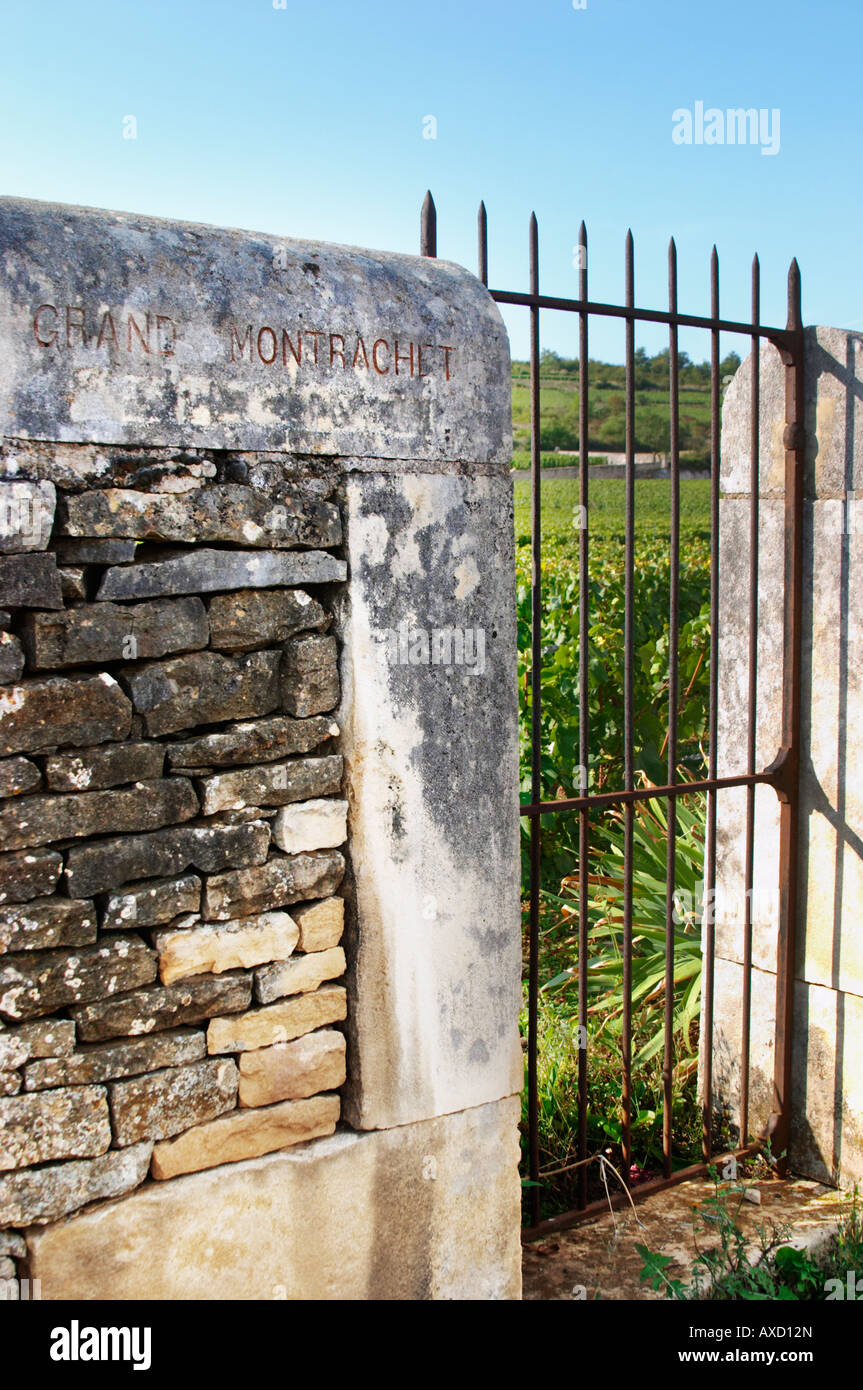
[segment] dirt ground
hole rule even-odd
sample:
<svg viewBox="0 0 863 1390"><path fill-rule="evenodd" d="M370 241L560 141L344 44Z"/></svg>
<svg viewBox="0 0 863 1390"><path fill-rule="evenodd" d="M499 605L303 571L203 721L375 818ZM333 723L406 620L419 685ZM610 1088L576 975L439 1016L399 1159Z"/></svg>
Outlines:
<svg viewBox="0 0 863 1390"><path fill-rule="evenodd" d="M667 1269L670 1278L689 1280L696 1251L693 1229L693 1207L715 1192L711 1181L695 1179L651 1197L631 1208L606 1214L523 1246L523 1299L530 1301L585 1299L620 1300L661 1300L665 1296L639 1281L643 1260L634 1247L639 1243L674 1259ZM817 1243L820 1234L837 1220L844 1195L813 1181L801 1180L780 1181L769 1178L749 1181L746 1186L760 1195L760 1202L743 1200L739 1218L744 1229L754 1229L762 1223L790 1228L790 1239L795 1244Z"/></svg>

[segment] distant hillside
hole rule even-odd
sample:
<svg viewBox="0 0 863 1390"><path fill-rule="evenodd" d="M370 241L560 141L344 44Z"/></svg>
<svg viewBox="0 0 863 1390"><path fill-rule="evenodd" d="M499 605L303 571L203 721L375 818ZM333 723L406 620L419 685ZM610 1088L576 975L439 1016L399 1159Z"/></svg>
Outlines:
<svg viewBox="0 0 863 1390"><path fill-rule="evenodd" d="M540 448L545 451L575 451L579 443L578 361L547 350L542 353L540 369L541 399ZM635 353L635 449L662 457L669 451L669 350L650 356L641 348ZM622 452L625 448L625 366L590 359L588 371L588 446L591 451ZM710 431L710 363L693 363L686 353L678 353L681 461L690 467L706 467L709 463ZM519 454L530 448L529 363L512 361L513 432L515 453ZM720 379L724 386L740 365L740 357L732 351L720 363Z"/></svg>

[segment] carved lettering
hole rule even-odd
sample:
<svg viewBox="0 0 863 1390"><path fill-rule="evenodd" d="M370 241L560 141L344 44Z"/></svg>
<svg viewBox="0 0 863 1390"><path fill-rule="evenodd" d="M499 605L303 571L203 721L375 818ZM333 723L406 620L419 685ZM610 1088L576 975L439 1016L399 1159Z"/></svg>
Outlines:
<svg viewBox="0 0 863 1390"><path fill-rule="evenodd" d="M378 362L378 348L382 346L389 350L389 346L386 339L377 339L373 346L372 353L372 358L375 369L379 374L386 374L390 371L389 367L381 367Z"/></svg>
<svg viewBox="0 0 863 1390"><path fill-rule="evenodd" d="M245 348L248 344L250 360L252 355L252 326L248 324L243 339L241 340L235 324L231 324L231 361L237 360L235 349L239 349L239 359L243 358Z"/></svg>
<svg viewBox="0 0 863 1390"><path fill-rule="evenodd" d="M52 329L50 336L46 338L40 337L40 316L46 312L50 312L54 317L55 323L57 318L57 309L52 304L42 304L37 309L34 315L33 326L34 335L38 344L44 347L50 346L56 341L57 335L56 327Z"/></svg>
<svg viewBox="0 0 863 1390"><path fill-rule="evenodd" d="M307 369L316 368L321 372L375 369L376 374L427 378L442 373L447 381L452 378L454 346L379 336L368 350L364 337L352 331L311 330L305 327L229 322L227 327L230 361L273 366L281 353L281 365ZM30 326L37 345L44 348L63 345L61 321L65 321L65 347L96 349L109 348L149 358L174 356L178 332L176 323L172 316L138 309L134 312L88 305L66 305L61 308L47 301L34 307ZM319 354L319 339L327 345Z"/></svg>
<svg viewBox="0 0 863 1390"><path fill-rule="evenodd" d="M362 336L358 336L356 349L354 355L352 366L355 368L362 366L368 369L370 364ZM359 357L361 351L363 361L360 364Z"/></svg>
<svg viewBox="0 0 863 1390"><path fill-rule="evenodd" d="M72 340L71 333L73 328L81 332L81 346L87 346L87 337L84 326L84 308L81 306L67 306L66 311L66 336L67 346L71 348L72 344ZM73 314L80 316L77 320L73 318Z"/></svg>
<svg viewBox="0 0 863 1390"><path fill-rule="evenodd" d="M395 374L399 375L399 362L410 362L409 376L413 376L414 366L414 346L412 342L409 345L409 354L400 354L398 340L395 340L394 347L394 352Z"/></svg>
<svg viewBox="0 0 863 1390"><path fill-rule="evenodd" d="M132 314L129 314L127 326L128 330L127 351L131 353L133 340L132 335L134 330L145 352L150 355L151 314L147 311L145 321L146 333L146 337L143 335L139 326Z"/></svg>
<svg viewBox="0 0 863 1390"><path fill-rule="evenodd" d="M260 329L257 336L257 347L258 355L261 361L268 365L273 363L277 354L278 348L278 342L276 334L272 328L265 326ZM272 341L272 353L268 356L266 355L262 346L262 340L265 334L269 336Z"/></svg>
<svg viewBox="0 0 863 1390"><path fill-rule="evenodd" d="M322 370L374 370L379 375L393 375L427 378L436 374L436 361L442 368L446 379L450 380L452 346L411 340L379 338L373 342L370 354L363 336L323 330L247 325L241 330L233 322L230 327L230 361L255 361L271 367L279 355L279 334L281 343L281 364L286 367L292 362L297 367L316 367ZM431 356L438 351L443 352L443 362ZM320 339L326 343L319 353Z"/></svg>
<svg viewBox="0 0 863 1390"><path fill-rule="evenodd" d="M317 339L323 335L322 332L318 331L305 330L306 338L313 338L313 361L316 366L318 362Z"/></svg>
<svg viewBox="0 0 863 1390"><path fill-rule="evenodd" d="M297 331L297 346L295 350L287 331L288 330L282 330L282 359L284 364L287 365L287 353L286 349L289 349L294 360L298 366L301 365L302 349L302 331Z"/></svg>
<svg viewBox="0 0 863 1390"><path fill-rule="evenodd" d="M165 356L173 356L176 337L176 324L169 315L154 315L149 310L137 315L79 305L65 305L62 311L65 323L65 346L100 349L109 346L120 352L122 339L127 354L140 353L152 357L155 324L156 351ZM54 304L42 303L35 309L32 325L35 340L42 348L61 344L58 327L61 311Z"/></svg>
<svg viewBox="0 0 863 1390"><path fill-rule="evenodd" d="M110 312L106 311L103 316L97 342L97 349L103 347L103 342L107 335L108 325L110 325L110 336L113 342L114 348L119 348L117 336L112 316Z"/></svg>

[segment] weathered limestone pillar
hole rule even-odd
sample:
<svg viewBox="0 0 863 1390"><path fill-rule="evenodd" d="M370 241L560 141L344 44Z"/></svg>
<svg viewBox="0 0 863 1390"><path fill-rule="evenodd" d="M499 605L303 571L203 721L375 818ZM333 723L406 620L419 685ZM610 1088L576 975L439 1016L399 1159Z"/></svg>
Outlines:
<svg viewBox="0 0 863 1390"><path fill-rule="evenodd" d="M7 838L0 868L0 1254L51 1298L518 1298L520 1291L520 1187L518 1175L520 951L516 654L508 340L496 307L479 281L454 264L103 212L0 199L0 826Z"/></svg>
<svg viewBox="0 0 863 1390"><path fill-rule="evenodd" d="M518 824L511 796L517 743L512 660L516 639L512 601L513 523L508 480L492 476L402 470L353 476L347 487L348 540L357 560L352 568L351 611L346 633L347 697L352 703L346 758L352 785L356 935L353 939L349 1030L357 1065L347 1087L346 1116L359 1129L389 1128L458 1111L519 1092L523 1066L517 1029L519 936L514 916L519 890Z"/></svg>
<svg viewBox="0 0 863 1390"><path fill-rule="evenodd" d="M859 490L863 482L863 338L843 331L814 327L806 331L806 419L800 855L800 930L796 946L791 1165L798 1173L846 1185L863 1177L863 934L863 786L858 769L863 723L863 692L856 660L863 631L863 518ZM750 365L746 361L729 387L723 408L720 568L719 775L745 770L747 703L749 452ZM761 348L760 470L760 526L757 766L765 767L779 750L781 727L784 451L784 370L775 349ZM714 1048L717 1100L733 1127L739 1112L744 880L745 791L721 792L719 803L717 886L717 988ZM751 1131L757 1134L773 1108L779 825L778 803L771 789L759 788L756 795L752 1009Z"/></svg>

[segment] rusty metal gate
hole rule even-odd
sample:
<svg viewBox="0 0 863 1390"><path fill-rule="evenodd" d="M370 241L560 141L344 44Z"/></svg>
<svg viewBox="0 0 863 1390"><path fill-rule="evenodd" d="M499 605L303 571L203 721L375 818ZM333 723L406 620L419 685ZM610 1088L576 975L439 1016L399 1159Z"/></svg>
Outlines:
<svg viewBox="0 0 863 1390"><path fill-rule="evenodd" d="M664 797L669 805L666 862L662 1176L641 1184L632 1194L641 1198L670 1184L707 1173L708 1166L732 1155L713 1153L713 1039L717 794L724 788L747 787L740 1114L738 1158L758 1152L769 1138L773 1154L786 1155L790 1137L791 1052L797 876L802 571L804 356L800 272L795 259L788 273L788 321L783 329L760 322L760 264L753 260L751 321L739 322L720 317L718 256L714 247L709 268L710 315L683 313L678 306L676 246L672 239L668 255L668 306L664 309L639 309L635 304L633 239L628 233L625 248L625 299L622 306L589 300L586 232L583 222L579 233L578 298L571 299L540 293L538 228L535 214L529 222L529 291L489 290L497 303L525 307L530 315L531 555L531 712L530 799L518 808L530 825L528 1017L528 1079L530 1224L524 1233L529 1239L567 1226L608 1206L608 1201L587 1202L589 1055L584 1045L578 1052L578 1203L574 1210L540 1222L537 1050L541 816L570 814L578 816L578 1022L586 1037L588 1014L588 867L591 811L612 805L623 808L623 1013L621 1043L622 1163L628 1173L632 1155L632 1108L633 804ZM544 310L578 316L579 497L582 519L578 543L579 601L579 765L589 766L589 510L588 423L589 325L591 315L621 319L625 327L625 422L624 777L620 789L556 800L543 799L541 764L542 576L541 572L540 317ZM669 338L670 552L667 774L665 785L636 787L634 751L635 513L635 323L666 324ZM707 778L678 781L680 502L680 423L678 337L680 327L706 329L710 339L710 626ZM746 766L734 775L717 777L720 394L720 335L723 331L751 338L748 697ZM702 927L702 1033L706 1038L701 1086L702 1162L674 1170L672 1163L672 1054L676 808L679 797L707 794ZM777 347L785 367L785 578L783 607L782 742L775 759L767 769L756 769L759 495L759 349L764 340ZM749 1095L755 787L772 786L780 802L779 921L773 1113L763 1134L750 1137ZM429 193L421 213L421 255L436 256L436 212ZM478 275L488 285L487 211L480 203L478 226Z"/></svg>

